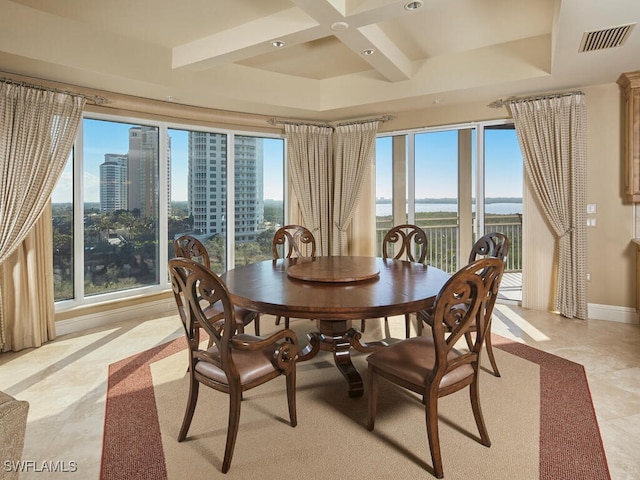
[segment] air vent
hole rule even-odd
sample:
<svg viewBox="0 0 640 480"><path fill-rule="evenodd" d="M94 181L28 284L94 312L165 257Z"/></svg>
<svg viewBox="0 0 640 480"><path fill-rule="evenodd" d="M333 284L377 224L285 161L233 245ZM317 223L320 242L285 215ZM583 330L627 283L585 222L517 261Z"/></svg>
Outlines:
<svg viewBox="0 0 640 480"><path fill-rule="evenodd" d="M579 52L586 52L617 47L622 46L628 37L635 24L632 24L609 28L601 30L584 33L582 39L579 50Z"/></svg>

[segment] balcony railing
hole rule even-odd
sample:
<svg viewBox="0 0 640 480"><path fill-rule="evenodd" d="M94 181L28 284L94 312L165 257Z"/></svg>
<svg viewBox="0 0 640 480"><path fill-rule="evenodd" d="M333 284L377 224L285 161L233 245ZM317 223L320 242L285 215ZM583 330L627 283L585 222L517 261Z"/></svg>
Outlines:
<svg viewBox="0 0 640 480"><path fill-rule="evenodd" d="M438 217L434 219L417 219L415 223L427 233L428 243L427 263L448 272L452 273L466 263L467 257L463 251L461 262L458 261L458 225L457 217ZM522 228L521 215L515 215L486 215L485 220L485 231L490 232L499 232L505 234L510 239L510 247L504 272L522 272ZM376 228L378 255L381 255L382 240L386 232L393 226L391 221L386 217L378 217Z"/></svg>

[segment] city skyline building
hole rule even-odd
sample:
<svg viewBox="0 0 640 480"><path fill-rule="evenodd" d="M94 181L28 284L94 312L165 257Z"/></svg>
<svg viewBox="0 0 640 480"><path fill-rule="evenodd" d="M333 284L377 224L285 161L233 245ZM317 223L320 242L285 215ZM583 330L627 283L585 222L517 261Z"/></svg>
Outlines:
<svg viewBox="0 0 640 480"><path fill-rule="evenodd" d="M193 219L193 231L200 235L226 234L227 218L227 135L202 132L189 132L188 147L188 197L189 213ZM237 242L254 241L264 220L263 179L263 146L261 138L235 135L234 140L235 233Z"/></svg>
<svg viewBox="0 0 640 480"><path fill-rule="evenodd" d="M104 155L105 161L99 166L100 176L100 212L105 213L128 209L128 156L125 154L115 154L109 153Z"/></svg>
<svg viewBox="0 0 640 480"><path fill-rule="evenodd" d="M156 218L158 214L159 198L159 136L157 127L141 126L136 126L129 129L128 169L129 173L129 200L128 211L139 209L142 217Z"/></svg>
<svg viewBox="0 0 640 480"><path fill-rule="evenodd" d="M99 166L100 172L100 209L101 213L113 212L119 210L139 210L141 216L153 218L157 218L159 193L158 183L159 151L159 139L157 127L135 126L128 129L128 152L125 154L105 153L105 161ZM170 153L167 159L170 163Z"/></svg>

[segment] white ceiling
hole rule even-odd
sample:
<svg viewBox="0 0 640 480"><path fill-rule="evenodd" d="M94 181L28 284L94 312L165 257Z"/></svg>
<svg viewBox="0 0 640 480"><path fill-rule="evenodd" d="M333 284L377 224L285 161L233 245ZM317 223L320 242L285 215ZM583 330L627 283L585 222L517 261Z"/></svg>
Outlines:
<svg viewBox="0 0 640 480"><path fill-rule="evenodd" d="M422 7L412 12L404 9L405 0L0 0L0 70L12 73L149 98L218 109L300 119L331 121L467 102L489 102L500 98L558 91L614 82L622 72L640 70L640 27L636 26L621 47L578 53L584 32L640 22L640 0L422 0ZM286 42L283 48L272 47L273 40ZM374 55L363 56L364 49L375 49ZM336 22L342 30L331 29Z"/></svg>

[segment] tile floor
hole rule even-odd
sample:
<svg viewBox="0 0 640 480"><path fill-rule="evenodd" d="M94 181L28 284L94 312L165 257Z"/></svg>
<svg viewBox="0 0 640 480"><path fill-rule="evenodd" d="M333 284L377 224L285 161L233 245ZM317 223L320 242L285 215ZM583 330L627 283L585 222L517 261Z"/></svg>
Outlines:
<svg viewBox="0 0 640 480"><path fill-rule="evenodd" d="M0 355L0 390L31 403L23 458L41 465L44 461L55 462L70 468L74 461L78 471L76 477L85 480L98 479L99 475L108 364L182 335L177 316L121 323L61 337L38 349ZM496 305L494 332L574 361L585 366L613 480L640 479L640 456L637 452L640 441L640 326L595 320L589 321L570 320L545 312L523 309L509 305ZM32 469L21 474L20 479L66 478L62 473L42 473ZM397 336L395 328L391 333L400 338L403 334L404 322L399 319ZM265 315L262 320L263 334L273 322ZM376 333L368 320L366 338ZM0 478L5 472L0 464Z"/></svg>

